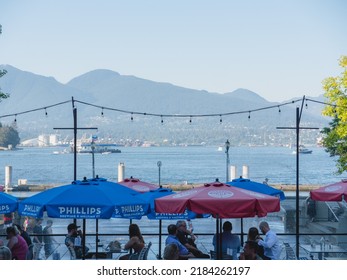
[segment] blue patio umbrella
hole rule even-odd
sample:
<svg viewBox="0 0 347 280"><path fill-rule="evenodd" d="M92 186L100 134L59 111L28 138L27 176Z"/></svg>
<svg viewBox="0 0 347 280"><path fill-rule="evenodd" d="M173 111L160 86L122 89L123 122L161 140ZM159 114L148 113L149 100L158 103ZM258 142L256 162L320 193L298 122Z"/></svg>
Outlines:
<svg viewBox="0 0 347 280"><path fill-rule="evenodd" d="M18 199L15 197L6 193L2 192L0 192L0 214L6 214L11 213L17 210L18 203Z"/></svg>
<svg viewBox="0 0 347 280"><path fill-rule="evenodd" d="M234 179L226 184L230 185L247 190L257 192L268 195L278 197L279 197L281 201L285 199L285 195L283 191L272 187L266 184L259 183L248 179L242 178L237 178L239 179Z"/></svg>
<svg viewBox="0 0 347 280"><path fill-rule="evenodd" d="M66 219L83 219L83 244L85 244L85 219L108 219L114 217L120 217L127 218L133 215L145 215L149 210L149 203L134 195L138 192L116 183L111 182L101 178L91 179L92 180L75 181L68 185L57 187L44 191L25 199L18 204L18 213L23 216L29 216L38 218L43 216L45 211L48 217Z"/></svg>
<svg viewBox="0 0 347 280"><path fill-rule="evenodd" d="M86 180L82 181L75 181L71 184L53 188L39 193L23 200L19 203L18 210L19 214L25 216L29 216L38 218L43 216L43 214L46 210L48 216L53 218L72 219L108 219L112 217L122 217L127 218L133 215L145 215L149 209L149 204L138 197L135 197L136 192L118 184L106 181L99 181Z"/></svg>

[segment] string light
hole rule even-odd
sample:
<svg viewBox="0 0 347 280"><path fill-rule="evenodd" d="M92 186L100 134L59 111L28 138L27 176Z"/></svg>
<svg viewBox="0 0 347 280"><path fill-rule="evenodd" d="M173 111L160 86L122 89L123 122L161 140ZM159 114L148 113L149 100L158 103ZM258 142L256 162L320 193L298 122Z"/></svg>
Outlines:
<svg viewBox="0 0 347 280"><path fill-rule="evenodd" d="M15 123L17 123L17 114L15 114L14 124Z"/></svg>
<svg viewBox="0 0 347 280"><path fill-rule="evenodd" d="M281 113L281 110L279 105L278 108L278 112Z"/></svg>
<svg viewBox="0 0 347 280"><path fill-rule="evenodd" d="M161 124L163 124L164 123L163 118L161 115Z"/></svg>
<svg viewBox="0 0 347 280"><path fill-rule="evenodd" d="M308 109L308 105L306 101L305 108Z"/></svg>
<svg viewBox="0 0 347 280"><path fill-rule="evenodd" d="M139 112L133 112L119 109L115 108L111 108L72 99L72 103L78 102L85 105L100 108L102 112L101 113L102 117L104 114L104 110L108 110L115 111L128 114L131 114L131 122L134 119L133 114L148 116L147 115L161 118L161 123L163 123L163 118L170 118L168 117L177 118L181 118L188 117L190 118L189 122L191 125L193 117L213 117L218 116L220 117L219 122L222 123L222 118L223 116L243 114L248 112L248 119L250 119L250 113L254 112L266 110L276 107L278 107L279 113L281 110L280 106L284 106L286 105L295 103L304 100L306 103L306 109L308 106L307 101L323 104L327 106L332 106L336 109L337 107L342 108L347 108L346 106L337 106L337 105L310 99L303 97L303 99L292 100L282 104L278 105L273 105L252 110L242 111L237 111L220 114L221 113L207 114L199 114L193 115L181 114L159 114ZM45 110L45 115L48 116L47 109L49 108L58 106L66 103L70 103L71 100L66 101L51 105L22 112L20 112L4 115L0 115L0 119L6 117L15 116L15 123L17 119L17 115L27 114L28 113L41 110Z"/></svg>

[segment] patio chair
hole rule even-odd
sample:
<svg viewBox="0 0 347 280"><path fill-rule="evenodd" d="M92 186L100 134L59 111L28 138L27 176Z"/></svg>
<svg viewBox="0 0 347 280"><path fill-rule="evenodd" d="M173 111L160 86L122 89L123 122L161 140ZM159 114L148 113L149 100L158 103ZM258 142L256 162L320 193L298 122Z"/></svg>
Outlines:
<svg viewBox="0 0 347 280"><path fill-rule="evenodd" d="M136 253L132 254L129 256L129 260L147 260L148 255L150 248L152 244L152 242L150 242L143 248L142 249L139 253Z"/></svg>

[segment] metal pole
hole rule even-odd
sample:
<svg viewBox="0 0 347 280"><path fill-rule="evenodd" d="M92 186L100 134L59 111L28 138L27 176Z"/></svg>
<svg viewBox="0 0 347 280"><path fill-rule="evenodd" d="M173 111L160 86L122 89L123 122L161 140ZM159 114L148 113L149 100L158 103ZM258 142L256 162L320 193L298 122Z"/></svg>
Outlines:
<svg viewBox="0 0 347 280"><path fill-rule="evenodd" d="M159 223L159 250L158 259L162 259L161 253L162 247L162 221L160 218ZM158 170L158 182L160 189L161 187L161 170L162 162L160 161L157 162Z"/></svg>
<svg viewBox="0 0 347 280"><path fill-rule="evenodd" d="M73 113L74 125L73 129L74 139L74 181L78 180L77 179L77 108L73 108Z"/></svg>
<svg viewBox="0 0 347 280"><path fill-rule="evenodd" d="M92 140L91 144L92 156L92 177L94 180L95 176L95 143L93 139Z"/></svg>
<svg viewBox="0 0 347 280"><path fill-rule="evenodd" d="M158 170L158 182L160 188L161 185L161 170L162 162L160 161L157 162Z"/></svg>
<svg viewBox="0 0 347 280"><path fill-rule="evenodd" d="M299 126L300 124L299 109L297 106L296 111L296 255L298 259L299 257L299 134L300 130Z"/></svg>
<svg viewBox="0 0 347 280"><path fill-rule="evenodd" d="M227 140L225 143L225 147L226 151L225 149L226 157L226 182L230 181L229 180L229 154L230 142Z"/></svg>

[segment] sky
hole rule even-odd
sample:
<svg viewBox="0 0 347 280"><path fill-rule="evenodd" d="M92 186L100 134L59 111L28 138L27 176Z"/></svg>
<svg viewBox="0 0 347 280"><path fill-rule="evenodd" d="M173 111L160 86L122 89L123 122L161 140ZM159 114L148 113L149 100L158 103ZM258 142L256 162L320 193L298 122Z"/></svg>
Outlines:
<svg viewBox="0 0 347 280"><path fill-rule="evenodd" d="M158 82L166 82L183 87L220 93L231 92L239 88L245 88L255 92L269 101L281 102L294 97L308 96L313 97L323 94L322 81L327 77L339 75L342 71L337 62L342 55L347 55L347 1L341 0L260 0L214 0L176 0L172 1L152 0L129 0L125 1L111 0L90 1L86 0L30 0L0 0L0 22L2 29L0 36L0 64L8 64L25 71L45 76L51 76L60 82L64 83L87 72L97 69L109 69L124 75L131 75Z"/></svg>

